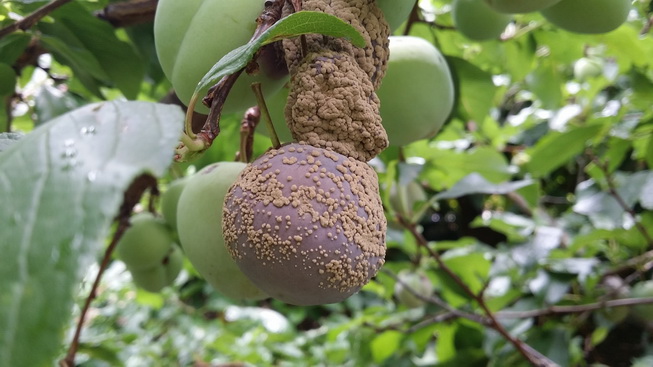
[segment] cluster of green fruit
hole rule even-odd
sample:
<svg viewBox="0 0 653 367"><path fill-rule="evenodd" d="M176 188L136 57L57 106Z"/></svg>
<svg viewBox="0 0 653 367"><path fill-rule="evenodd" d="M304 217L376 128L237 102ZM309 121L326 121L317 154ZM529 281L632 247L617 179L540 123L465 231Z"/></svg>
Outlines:
<svg viewBox="0 0 653 367"><path fill-rule="evenodd" d="M176 241L173 229L167 224L164 218L157 217L148 211L133 215L130 219L130 226L118 242L116 250L118 258L124 262L132 276L134 283L138 286L150 292L158 292L165 287L172 284L182 269L183 263L183 255Z"/></svg>
<svg viewBox="0 0 653 367"><path fill-rule="evenodd" d="M256 26L252 21L260 13L262 4L257 0L232 1L222 0L191 0L183 2L164 0L159 2L155 22L155 39L157 52L164 71L182 102L188 103L197 83L214 64L231 50L247 42ZM440 130L452 111L454 103L454 87L451 72L443 56L433 44L419 37L391 36L390 41L390 56L387 73L377 94L381 102L381 117L391 145L402 146L415 141L432 137ZM261 72L256 76L247 75L241 77L231 91L223 109L224 113L239 113L257 103L249 85L253 82L261 82L266 100L276 131L281 141L293 141L292 136L287 126L284 111L289 91L284 85L287 81L287 77L279 77L278 71L263 63ZM377 4L384 13L392 31L406 21L416 1L377 0ZM215 28L212 24L222 24L221 29L229 29L229 37L221 37L219 43L210 41ZM207 112L205 107L197 106L198 112ZM269 133L261 128L263 134Z"/></svg>
<svg viewBox="0 0 653 367"><path fill-rule="evenodd" d="M455 26L465 36L473 40L481 41L498 38L511 21L513 14L534 12L539 11L546 20L562 29L572 32L590 34L606 33L615 29L625 22L631 7L631 0L454 0L452 6L452 14Z"/></svg>

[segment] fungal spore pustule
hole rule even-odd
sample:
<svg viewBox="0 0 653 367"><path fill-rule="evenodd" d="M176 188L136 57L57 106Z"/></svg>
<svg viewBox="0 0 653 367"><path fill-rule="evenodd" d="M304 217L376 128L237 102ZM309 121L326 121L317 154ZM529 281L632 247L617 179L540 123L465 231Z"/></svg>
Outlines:
<svg viewBox="0 0 653 367"><path fill-rule="evenodd" d="M368 164L330 150L299 143L294 143L270 150L247 167L227 193L223 211L223 229L226 246L240 268L257 286L271 296L287 303L298 305L311 305L340 302L356 292L372 278L384 262L386 222L379 194L377 175Z"/></svg>

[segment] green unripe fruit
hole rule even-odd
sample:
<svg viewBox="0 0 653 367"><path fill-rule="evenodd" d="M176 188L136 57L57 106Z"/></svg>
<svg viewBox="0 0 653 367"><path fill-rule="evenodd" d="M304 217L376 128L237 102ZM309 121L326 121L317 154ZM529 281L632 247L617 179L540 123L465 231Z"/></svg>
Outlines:
<svg viewBox="0 0 653 367"><path fill-rule="evenodd" d="M188 104L197 84L216 62L229 52L247 43L252 36L257 25L256 20L264 8L264 1L258 0L159 0L154 23L155 46L162 69L172 84L179 98L184 104ZM224 106L223 113L240 112L256 104L256 99L250 86L255 81L261 82L263 90L266 95L274 92L282 86L284 78L278 75L273 78L264 76L277 73L271 63L260 62L261 72L259 76L250 76L243 72L232 89ZM199 103L196 106L196 111L206 113L208 109ZM199 98L205 95L207 90L202 90Z"/></svg>
<svg viewBox="0 0 653 367"><path fill-rule="evenodd" d="M428 199L426 193L420 184L414 181L410 181L406 185L396 184L392 187L390 195L390 202L394 211L401 215L404 218L409 219L413 217L415 213L414 207L417 203L424 202Z"/></svg>
<svg viewBox="0 0 653 367"><path fill-rule="evenodd" d="M433 287L428 277L420 272L413 272L405 270L402 270L398 275L400 282L395 283L395 296L399 302L410 308L416 308L424 305L425 301L419 298L409 291L404 284L405 284L411 289L415 291L420 295L427 298L433 296Z"/></svg>
<svg viewBox="0 0 653 367"><path fill-rule="evenodd" d="M483 0L496 11L504 13L508 13L512 14L517 13L525 13L537 11L544 9L553 5L561 0Z"/></svg>
<svg viewBox="0 0 653 367"><path fill-rule="evenodd" d="M442 54L429 42L419 37L407 36L390 36L390 54L387 72L377 93L381 103L380 111L383 125L389 138L390 145L399 146L405 145L418 140L432 137L439 131L453 109L454 99L454 86L450 70Z"/></svg>
<svg viewBox="0 0 653 367"><path fill-rule="evenodd" d="M9 65L4 63L0 63L0 96L6 96L11 94L15 91L16 81L17 76L13 68Z"/></svg>
<svg viewBox="0 0 653 367"><path fill-rule="evenodd" d="M117 245L116 251L118 258L122 260L131 270L141 270L151 268L159 265L169 252L175 241L169 229L163 220L155 217L150 212L145 212L134 215L130 220L131 225L124 233Z"/></svg>
<svg viewBox="0 0 653 367"><path fill-rule="evenodd" d="M236 162L221 162L207 166L189 178L179 200L177 212L177 222L179 239L187 257L197 270L214 288L228 297L236 299L263 299L267 296L255 286L240 270L225 247L222 231L222 211L224 198L229 188L247 164Z"/></svg>
<svg viewBox="0 0 653 367"><path fill-rule="evenodd" d="M580 81L584 81L592 78L600 76L603 72L603 62L600 58L584 57L574 63L573 71L575 79Z"/></svg>
<svg viewBox="0 0 653 367"><path fill-rule="evenodd" d="M177 245L173 245L170 249L169 254L156 266L148 269L132 270L128 267L132 276L134 283L139 287L150 292L158 292L165 287L171 285L177 277L183 266L183 256L181 251Z"/></svg>
<svg viewBox="0 0 653 367"><path fill-rule="evenodd" d="M452 7L452 15L455 27L465 36L470 39L478 41L483 41L498 38L505 29L507 25L511 22L512 16L510 15L499 13L491 8L487 3L482 0L454 0Z"/></svg>
<svg viewBox="0 0 653 367"><path fill-rule="evenodd" d="M617 28L626 21L631 5L631 0L561 0L560 2L548 8L541 11L542 15L551 23L567 31L578 33L597 34L609 32Z"/></svg>
<svg viewBox="0 0 653 367"><path fill-rule="evenodd" d="M187 181L186 177L173 181L168 187L161 197L161 212L166 222L173 230L177 231L177 208L179 199Z"/></svg>
<svg viewBox="0 0 653 367"><path fill-rule="evenodd" d="M653 297L653 281L644 281L634 285L631 292L630 297L635 298L648 298ZM648 321L653 321L653 304L644 304L638 305L632 307L633 314L643 320Z"/></svg>
<svg viewBox="0 0 653 367"><path fill-rule="evenodd" d="M378 7L383 11L385 18L389 25L392 33L399 28L408 18L413 8L417 2L417 0L376 0Z"/></svg>

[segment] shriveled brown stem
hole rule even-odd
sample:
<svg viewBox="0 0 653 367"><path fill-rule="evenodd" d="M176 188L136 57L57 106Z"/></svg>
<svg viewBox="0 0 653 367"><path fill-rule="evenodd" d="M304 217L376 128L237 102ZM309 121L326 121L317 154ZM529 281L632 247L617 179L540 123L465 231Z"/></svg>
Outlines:
<svg viewBox="0 0 653 367"><path fill-rule="evenodd" d="M261 112L258 106L255 106L248 109L245 113L241 122L240 135L240 148L238 154L237 152L236 160L247 164L252 158L253 152L254 134L256 127L260 121Z"/></svg>
<svg viewBox="0 0 653 367"><path fill-rule="evenodd" d="M230 91L233 86L246 67L232 74L225 76L215 85L210 89L203 101L206 106L210 108L210 112L206 122L199 136L210 146L214 139L219 135L220 129L219 123L221 116L223 106ZM257 27L252 37L249 42L253 42L259 38L264 32L275 24L281 17L281 13L284 0L273 0L266 1L265 8L261 15L257 19ZM258 56L258 52L254 57L252 63L255 63ZM185 132L191 136L192 132Z"/></svg>
<svg viewBox="0 0 653 367"><path fill-rule="evenodd" d="M486 315L488 320L487 326L495 330L505 339L514 346L517 351L527 360L535 366L542 367L560 367L560 366L524 342L514 337L503 327L485 301L483 292L477 293L472 290L455 272L448 267L439 254L428 246L428 242L419 231L415 224L409 223L399 217L400 224L409 231L421 247L425 249L438 264L439 268L445 272L462 290L478 304Z"/></svg>
<svg viewBox="0 0 653 367"><path fill-rule="evenodd" d="M120 2L108 4L103 10L99 11L96 15L99 18L107 21L115 27L125 27L144 23L153 22L158 1L159 0L131 0Z"/></svg>

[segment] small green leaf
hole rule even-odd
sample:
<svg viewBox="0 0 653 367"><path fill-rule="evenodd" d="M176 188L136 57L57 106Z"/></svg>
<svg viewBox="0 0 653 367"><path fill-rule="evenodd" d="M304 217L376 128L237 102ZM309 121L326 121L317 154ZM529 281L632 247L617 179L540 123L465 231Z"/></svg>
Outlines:
<svg viewBox="0 0 653 367"><path fill-rule="evenodd" d="M455 198L471 194L483 193L484 194L507 194L534 183L534 181L529 179L525 180L510 182L506 182L499 184L494 184L488 181L478 173L474 172L463 178L450 189L442 192L437 195L435 200L448 199Z"/></svg>
<svg viewBox="0 0 653 367"><path fill-rule="evenodd" d="M60 351L62 330L71 315L73 297L88 266L97 256L122 201L123 193L135 178L145 172L158 176L163 175L172 160L173 150L178 140L184 115L179 107L145 102L104 102L83 107L42 125L0 154L0 212L2 255L0 262L0 366L41 366L49 364Z"/></svg>
<svg viewBox="0 0 653 367"><path fill-rule="evenodd" d="M528 171L537 177L541 177L549 173L567 162L572 158L583 150L589 140L596 136L602 129L602 125L593 125L574 129L564 133L549 133L532 148L529 151L531 158L527 165Z"/></svg>
<svg viewBox="0 0 653 367"><path fill-rule="evenodd" d="M0 62L8 64L12 66L24 51L29 44L31 37L28 33L16 33L12 33L0 39Z"/></svg>
<svg viewBox="0 0 653 367"><path fill-rule="evenodd" d="M494 99L497 89L493 82L491 74L481 69L475 65L463 59L454 57L448 57L447 60L455 77L454 79L456 94L458 105L458 112L462 115L465 120L472 120L479 123L484 120L493 104Z"/></svg>
<svg viewBox="0 0 653 367"><path fill-rule="evenodd" d="M74 33L88 51L93 54L98 61L111 82L129 99L135 99L138 95L145 72L145 66L140 56L131 45L118 39L112 26L107 22L101 20L91 14L80 3L72 2L51 13L57 22L62 24Z"/></svg>
<svg viewBox="0 0 653 367"><path fill-rule="evenodd" d="M348 38L356 47L364 47L366 43L364 38L354 27L335 16L320 12L308 11L301 11L283 18L267 30L257 39L231 51L216 63L197 85L194 94L198 95L199 91L215 84L224 76L232 74L246 66L258 50L265 45L286 38L315 33L336 37ZM195 104L193 99L190 104Z"/></svg>
<svg viewBox="0 0 653 367"><path fill-rule="evenodd" d="M401 341L403 337L403 333L398 331L390 330L382 333L374 338L371 343L371 349L373 358L376 363L381 363L393 355L399 347Z"/></svg>

